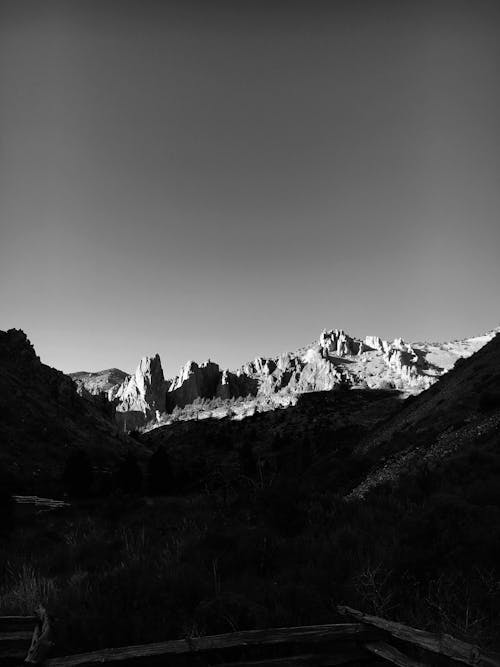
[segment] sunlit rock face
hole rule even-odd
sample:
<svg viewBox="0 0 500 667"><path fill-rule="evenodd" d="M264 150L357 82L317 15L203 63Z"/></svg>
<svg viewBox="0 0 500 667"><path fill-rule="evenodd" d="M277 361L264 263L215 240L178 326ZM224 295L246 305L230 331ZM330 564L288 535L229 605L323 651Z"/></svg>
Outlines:
<svg viewBox="0 0 500 667"><path fill-rule="evenodd" d="M324 330L321 335L319 341L321 348L329 354L341 357L358 354L360 347L360 341L357 340L346 334L343 329L335 329L333 330Z"/></svg>
<svg viewBox="0 0 500 667"><path fill-rule="evenodd" d="M87 393L95 397L103 393L110 402L114 399L121 384L129 377L127 373L116 368L112 368L96 372L79 372L71 373L70 376L76 384L78 393L84 397Z"/></svg>
<svg viewBox="0 0 500 667"><path fill-rule="evenodd" d="M241 367L238 375L250 378L257 384L256 396L299 395L304 392L330 390L347 386L373 388L393 388L408 393L417 393L426 388L452 367L458 358L470 356L492 338L498 329L479 337L444 343L407 343L401 338L396 338L391 342L376 336L357 338L348 334L342 329L323 330L317 342L295 352L285 353L273 358L257 358Z"/></svg>
<svg viewBox="0 0 500 667"><path fill-rule="evenodd" d="M117 402L116 409L117 418L120 423L126 424L128 428L134 428L156 417L157 413L165 411L165 402L167 387L159 355L157 354L153 357L143 357L133 375L129 377L119 386L114 394L114 398Z"/></svg>

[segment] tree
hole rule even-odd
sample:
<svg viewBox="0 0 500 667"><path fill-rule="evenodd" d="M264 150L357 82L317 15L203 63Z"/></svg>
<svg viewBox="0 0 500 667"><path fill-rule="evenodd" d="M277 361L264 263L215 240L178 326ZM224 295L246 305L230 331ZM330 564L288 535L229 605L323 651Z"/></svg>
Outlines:
<svg viewBox="0 0 500 667"><path fill-rule="evenodd" d="M62 480L64 489L70 497L79 498L87 497L90 493L94 478L93 471L90 459L87 453L83 450L76 450L70 454L67 460L63 474Z"/></svg>
<svg viewBox="0 0 500 667"><path fill-rule="evenodd" d="M172 466L170 457L164 447L159 447L150 458L148 464L148 490L151 495L168 495L172 493L174 479Z"/></svg>

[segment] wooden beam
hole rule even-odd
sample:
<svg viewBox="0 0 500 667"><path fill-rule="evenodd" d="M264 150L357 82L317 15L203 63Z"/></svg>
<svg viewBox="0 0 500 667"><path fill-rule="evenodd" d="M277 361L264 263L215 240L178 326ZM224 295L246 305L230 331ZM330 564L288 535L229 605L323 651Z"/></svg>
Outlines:
<svg viewBox="0 0 500 667"><path fill-rule="evenodd" d="M300 655L277 658L249 661L242 661L227 663L218 663L216 667L333 667L354 662L358 663L370 659L370 655L365 651L358 649L352 649L352 651L343 651L334 655L314 654Z"/></svg>
<svg viewBox="0 0 500 667"><path fill-rule="evenodd" d="M69 503L65 501L39 497L37 496L24 496L14 495L13 499L16 504L28 505L32 505L38 507L45 507L49 509L56 509L65 507L69 507Z"/></svg>
<svg viewBox="0 0 500 667"><path fill-rule="evenodd" d="M482 651L476 646L469 644L445 634L436 634L406 626L402 624L377 617L363 614L359 611L346 606L338 606L337 610L341 614L350 616L362 623L375 627L386 632L395 638L409 643L432 653L439 654L474 667L500 667L500 656Z"/></svg>
<svg viewBox="0 0 500 667"><path fill-rule="evenodd" d="M322 641L365 640L377 638L373 631L358 623L325 625L245 631L213 636L198 637L151 644L110 648L83 654L79 654L46 660L43 667L97 667L103 663L122 664L140 661L145 664L149 661L153 662L164 656L204 652L229 648L242 648L250 646L269 646L278 644L317 643Z"/></svg>
<svg viewBox="0 0 500 667"><path fill-rule="evenodd" d="M425 667L424 663L413 660L397 649L389 644L380 641L378 642L371 642L364 644L367 650L377 656L400 667Z"/></svg>

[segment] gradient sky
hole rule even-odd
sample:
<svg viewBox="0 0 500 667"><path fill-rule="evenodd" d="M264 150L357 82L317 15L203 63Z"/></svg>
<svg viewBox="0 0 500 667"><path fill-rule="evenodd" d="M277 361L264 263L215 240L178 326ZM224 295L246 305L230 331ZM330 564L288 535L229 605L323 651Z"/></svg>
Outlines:
<svg viewBox="0 0 500 667"><path fill-rule="evenodd" d="M352 334L439 340L473 335L500 325L500 3L478 0L445 2L416 0L327 2L220 1L0 0L0 328L24 328L44 362L68 372L117 366L131 372L142 355L159 352L169 377L188 359L215 361L232 368L258 355L273 355L311 342L326 327L342 327Z"/></svg>

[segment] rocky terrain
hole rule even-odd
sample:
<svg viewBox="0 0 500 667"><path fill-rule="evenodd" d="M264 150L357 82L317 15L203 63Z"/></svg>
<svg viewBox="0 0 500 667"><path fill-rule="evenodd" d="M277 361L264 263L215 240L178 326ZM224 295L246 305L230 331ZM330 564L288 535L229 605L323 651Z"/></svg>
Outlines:
<svg viewBox="0 0 500 667"><path fill-rule="evenodd" d="M493 337L498 329L478 337L442 343L407 343L401 337L388 342L376 336L367 336L362 339L351 336L341 329L323 330L317 341L294 352L281 354L274 358L258 357L235 371L220 368L218 364L209 361L199 364L190 360L173 380L165 380L159 356L142 358L134 375L123 378L123 372L115 370L72 375L82 390L94 393L100 389L116 406L117 420L127 429L168 423L168 416L177 408L182 408L196 401L244 399L236 416L240 418L255 412L294 404L301 394L316 391L327 391L343 386L374 389L397 389L406 396L416 394L429 387L453 366L458 359L468 357L479 349ZM227 410L201 412L197 417L226 416Z"/></svg>
<svg viewBox="0 0 500 667"><path fill-rule="evenodd" d="M47 490L51 480L60 476L64 462L71 452L81 448L94 453L96 464L104 465L133 444L126 436L118 436L118 429L105 405L89 397L81 396L71 378L61 372L42 363L22 330L11 329L0 334L0 468L8 477L19 481L18 489L35 492L40 488Z"/></svg>

